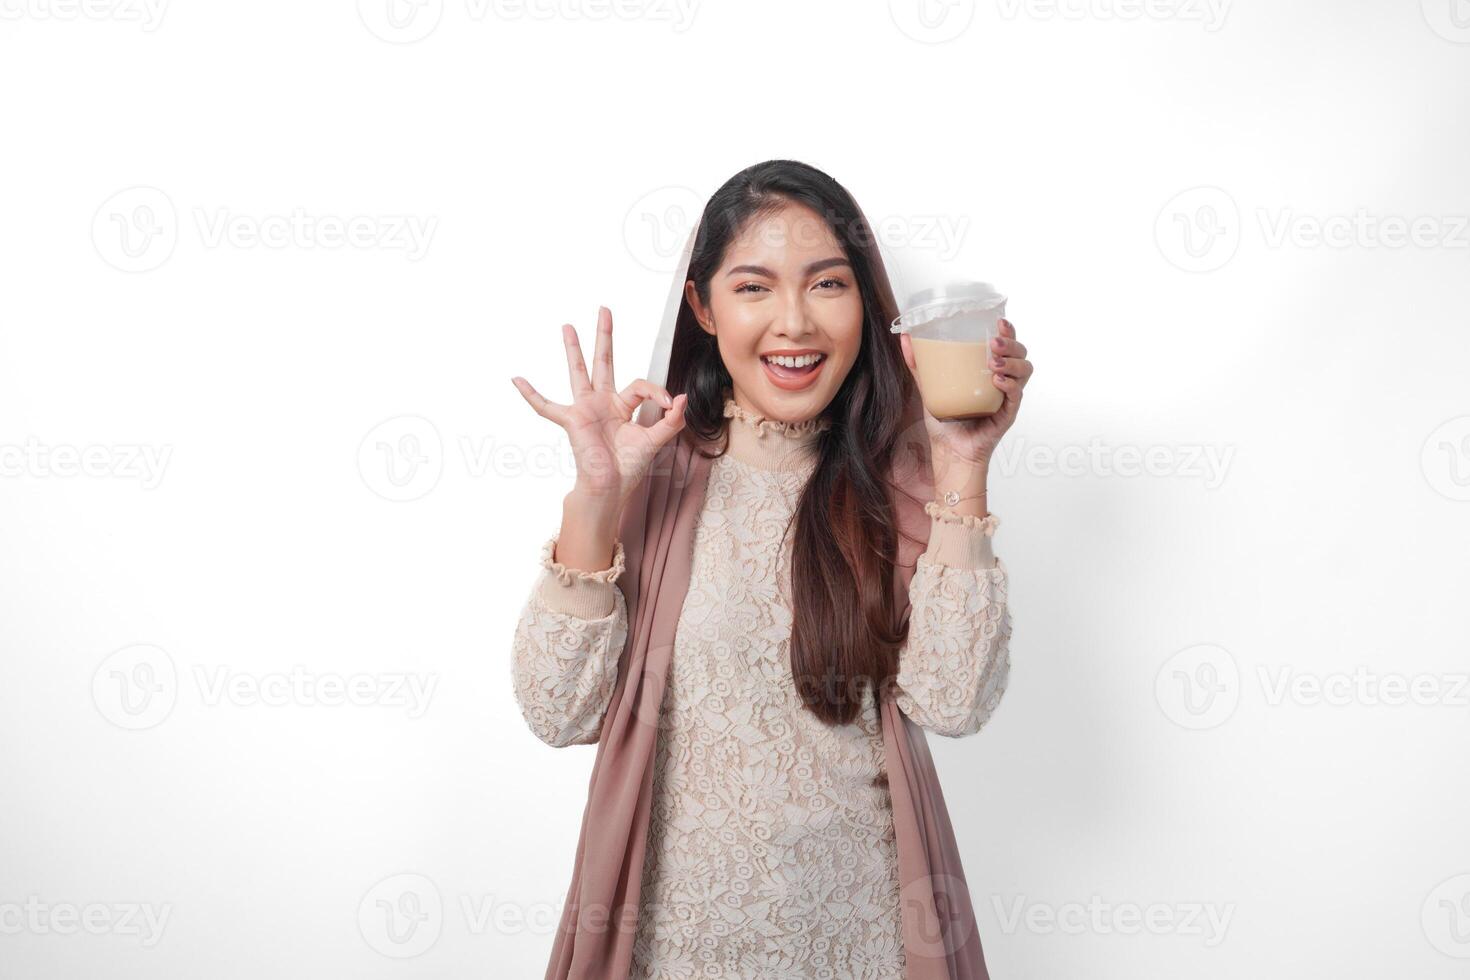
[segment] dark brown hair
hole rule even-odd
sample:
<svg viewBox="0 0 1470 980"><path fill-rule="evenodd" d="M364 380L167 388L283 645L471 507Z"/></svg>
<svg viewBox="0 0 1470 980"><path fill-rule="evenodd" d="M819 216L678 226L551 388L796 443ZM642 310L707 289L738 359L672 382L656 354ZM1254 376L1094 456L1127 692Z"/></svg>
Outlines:
<svg viewBox="0 0 1470 980"><path fill-rule="evenodd" d="M914 383L889 324L899 314L874 236L858 205L842 186L817 168L791 160L770 160L739 171L710 197L697 231L688 272L703 305L709 308L711 280L733 239L747 224L794 204L807 206L826 220L851 266L862 298L863 324L859 355L823 416L833 424L816 438L817 463L793 514L791 573L794 624L791 645L791 670L802 701L816 716L831 724L851 723L859 712L864 687L880 692L896 672L898 651L907 636L907 622L899 624L893 583L899 531L895 517L889 473ZM724 427L723 400L733 382L720 356L716 338L701 328L686 297L681 303L672 344L666 386L671 395L686 393L685 420L692 434L705 441L717 441Z"/></svg>

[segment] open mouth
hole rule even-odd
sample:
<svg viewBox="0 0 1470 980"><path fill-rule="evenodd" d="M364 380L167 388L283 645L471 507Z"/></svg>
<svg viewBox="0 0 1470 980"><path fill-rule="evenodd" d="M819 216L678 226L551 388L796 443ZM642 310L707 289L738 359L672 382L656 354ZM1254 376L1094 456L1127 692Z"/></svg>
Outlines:
<svg viewBox="0 0 1470 980"><path fill-rule="evenodd" d="M761 360L769 375L776 379L789 382L804 382L816 376L826 359L825 354L808 354L796 356L762 356Z"/></svg>

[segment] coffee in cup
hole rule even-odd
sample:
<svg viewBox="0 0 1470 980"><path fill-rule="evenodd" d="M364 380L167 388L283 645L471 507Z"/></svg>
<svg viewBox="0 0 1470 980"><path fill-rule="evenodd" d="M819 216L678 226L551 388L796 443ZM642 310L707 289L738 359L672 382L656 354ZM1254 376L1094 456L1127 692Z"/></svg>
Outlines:
<svg viewBox="0 0 1470 980"><path fill-rule="evenodd" d="M921 396L926 410L937 419L978 419L994 414L1003 404L1004 393L994 386L990 340L999 335L999 321L1004 315L1006 299L988 283L964 280L924 289L910 296L904 312L892 324L891 333L909 333Z"/></svg>

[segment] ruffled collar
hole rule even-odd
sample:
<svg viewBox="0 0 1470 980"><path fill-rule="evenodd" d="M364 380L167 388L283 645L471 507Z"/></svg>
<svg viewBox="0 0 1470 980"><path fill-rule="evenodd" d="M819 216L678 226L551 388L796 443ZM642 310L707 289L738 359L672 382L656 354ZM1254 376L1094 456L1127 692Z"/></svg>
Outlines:
<svg viewBox="0 0 1470 980"><path fill-rule="evenodd" d="M726 427L729 433L728 454L740 462L762 469L785 469L798 468L815 461L813 450L820 434L831 427L831 420L818 416L798 423L769 418L743 408L736 403L731 393L726 389L722 416L729 420Z"/></svg>

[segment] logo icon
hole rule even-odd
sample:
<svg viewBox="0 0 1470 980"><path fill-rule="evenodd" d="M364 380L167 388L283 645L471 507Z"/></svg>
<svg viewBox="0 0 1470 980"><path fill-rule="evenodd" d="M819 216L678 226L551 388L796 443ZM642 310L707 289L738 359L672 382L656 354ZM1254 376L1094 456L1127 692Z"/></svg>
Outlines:
<svg viewBox="0 0 1470 980"><path fill-rule="evenodd" d="M912 938L920 952L927 956L945 956L958 951L971 940L973 932L967 884L963 879L947 874L922 876L903 887L900 897L905 919L919 923L918 934Z"/></svg>
<svg viewBox="0 0 1470 980"><path fill-rule="evenodd" d="M702 214L702 201L690 187L668 186L651 191L640 198L628 211L624 220L624 239L628 251L639 264L653 272L670 273L676 270L682 258L682 249Z"/></svg>
<svg viewBox="0 0 1470 980"><path fill-rule="evenodd" d="M358 0L357 5L360 20L371 33L383 41L396 44L408 44L422 40L435 30L443 14L443 0Z"/></svg>
<svg viewBox="0 0 1470 980"><path fill-rule="evenodd" d="M1470 958L1470 874L1461 874L1443 881L1430 892L1421 910L1421 921L1427 939L1434 948L1445 955L1457 958Z"/></svg>
<svg viewBox="0 0 1470 980"><path fill-rule="evenodd" d="M441 477L443 466L443 445L437 428L427 419L418 416L406 415L384 421L369 432L361 442L358 452L359 471L365 485L381 497L392 502L404 502L419 499L434 489Z"/></svg>
<svg viewBox="0 0 1470 980"><path fill-rule="evenodd" d="M1470 416L1463 416L1450 420L1437 427L1426 440L1421 451L1421 469L1431 488L1448 499L1459 501L1470 501Z"/></svg>
<svg viewBox="0 0 1470 980"><path fill-rule="evenodd" d="M1162 711L1169 720L1186 729L1201 730L1217 727L1229 719L1238 705L1240 694L1240 677L1235 658L1221 646L1202 643L1177 652L1164 662L1156 678L1156 699Z"/></svg>
<svg viewBox="0 0 1470 980"><path fill-rule="evenodd" d="M385 878L372 887L361 900L358 911L358 921L361 934L369 946L384 956L401 959L415 957L427 951L437 942L443 927L443 904L439 891L432 881L423 875L404 873Z"/></svg>
<svg viewBox="0 0 1470 980"><path fill-rule="evenodd" d="M1170 263L1187 272L1210 272L1223 267L1234 257L1241 238L1241 221L1235 201L1226 191L1218 187L1200 186L1181 192L1164 205L1155 220L1155 240L1160 252Z"/></svg>
<svg viewBox="0 0 1470 980"><path fill-rule="evenodd" d="M92 693L94 704L103 717L119 727L130 730L141 730L157 726L170 715L177 701L178 679L174 664L167 652L154 645L139 644L120 649L109 655L95 671L92 682Z"/></svg>
<svg viewBox="0 0 1470 980"><path fill-rule="evenodd" d="M936 44L952 40L965 32L973 21L976 7L975 0L889 0L890 17L901 32L910 38L921 43Z"/></svg>
<svg viewBox="0 0 1470 980"><path fill-rule="evenodd" d="M91 230L94 246L104 261L123 272L145 272L161 266L172 255L178 239L177 214L169 197L156 187L135 186L118 192L103 202L94 215Z"/></svg>
<svg viewBox="0 0 1470 980"><path fill-rule="evenodd" d="M1470 0L1421 0L1421 8L1426 21L1432 30L1441 37L1453 43L1470 43Z"/></svg>

